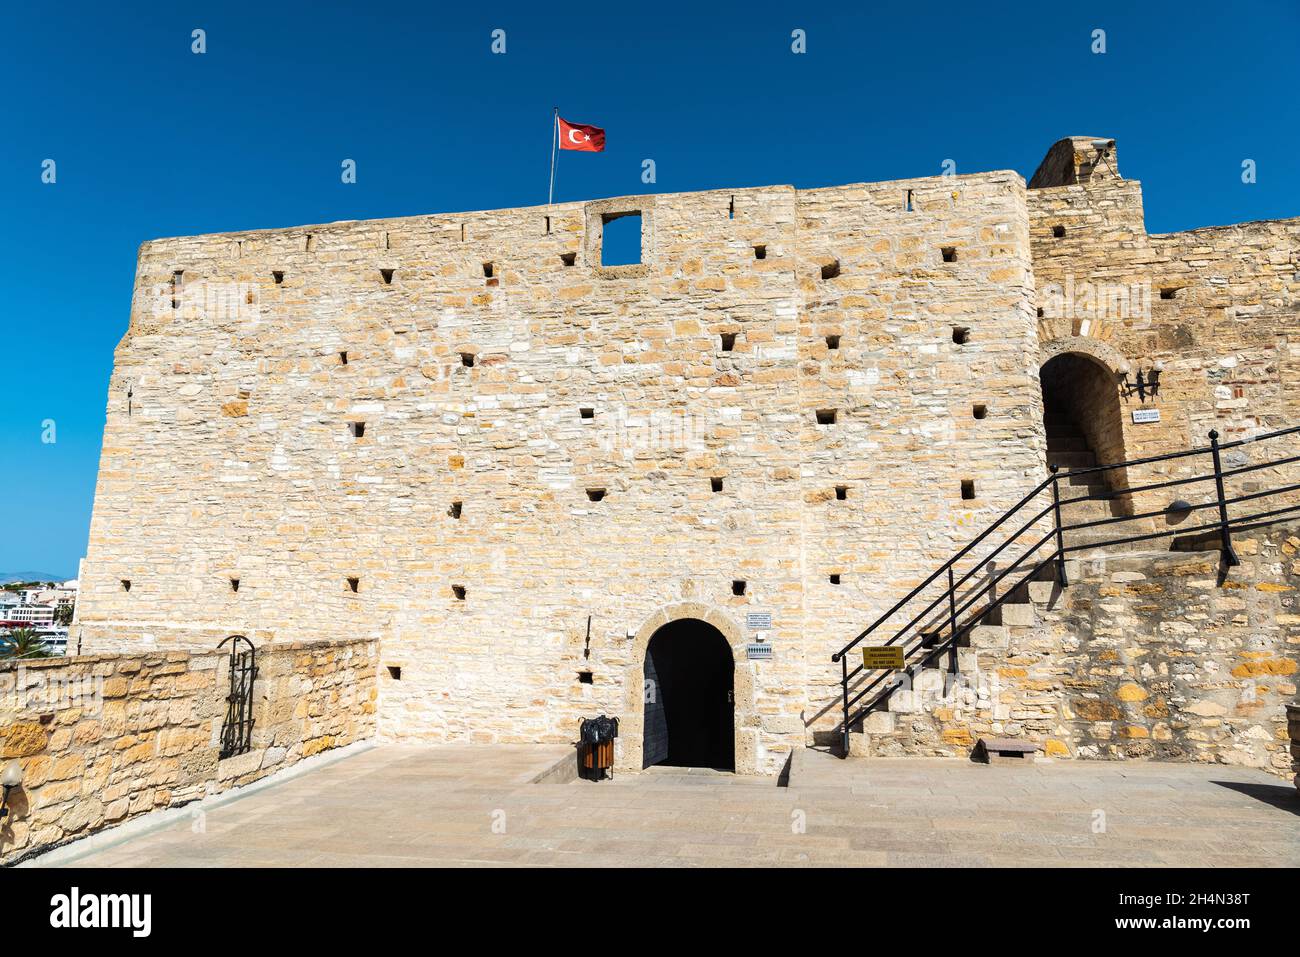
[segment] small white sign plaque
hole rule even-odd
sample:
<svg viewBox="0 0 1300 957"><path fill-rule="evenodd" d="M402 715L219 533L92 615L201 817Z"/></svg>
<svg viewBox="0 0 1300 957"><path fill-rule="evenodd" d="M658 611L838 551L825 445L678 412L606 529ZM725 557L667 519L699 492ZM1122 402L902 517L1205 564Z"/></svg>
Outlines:
<svg viewBox="0 0 1300 957"><path fill-rule="evenodd" d="M1160 421L1160 410L1156 408L1143 408L1132 410L1132 421L1136 424L1152 423Z"/></svg>

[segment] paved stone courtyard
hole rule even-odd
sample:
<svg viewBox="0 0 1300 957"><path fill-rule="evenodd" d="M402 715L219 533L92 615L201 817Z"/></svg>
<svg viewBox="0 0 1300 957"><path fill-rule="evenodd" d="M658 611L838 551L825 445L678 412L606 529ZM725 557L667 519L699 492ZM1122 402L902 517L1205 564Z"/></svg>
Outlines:
<svg viewBox="0 0 1300 957"><path fill-rule="evenodd" d="M1300 866L1300 799L1291 785L1262 772L1217 766L1073 761L994 767L941 759L839 760L817 752L803 752L791 769L788 788L768 778L658 768L606 782L530 783L572 751L555 746L382 746L350 756L121 842L58 861L76 866L329 867L506 865L1075 866Z"/></svg>

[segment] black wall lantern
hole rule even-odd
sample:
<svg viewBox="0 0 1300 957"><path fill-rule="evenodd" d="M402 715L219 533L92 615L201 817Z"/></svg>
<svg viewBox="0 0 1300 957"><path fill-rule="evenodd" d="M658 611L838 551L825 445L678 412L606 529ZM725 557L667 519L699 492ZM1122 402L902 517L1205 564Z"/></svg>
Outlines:
<svg viewBox="0 0 1300 957"><path fill-rule="evenodd" d="M1161 374L1164 368L1162 362L1157 361L1148 369L1144 370L1139 368L1134 382L1130 382L1128 378L1130 370L1129 364L1125 363L1118 368L1117 377L1122 394L1127 398L1136 392L1143 403L1148 397L1155 398L1159 392Z"/></svg>
<svg viewBox="0 0 1300 957"><path fill-rule="evenodd" d="M11 760L0 774L0 787L4 793L0 800L0 819L6 816L11 812L8 806L10 790L21 786L23 778L22 768L17 760Z"/></svg>

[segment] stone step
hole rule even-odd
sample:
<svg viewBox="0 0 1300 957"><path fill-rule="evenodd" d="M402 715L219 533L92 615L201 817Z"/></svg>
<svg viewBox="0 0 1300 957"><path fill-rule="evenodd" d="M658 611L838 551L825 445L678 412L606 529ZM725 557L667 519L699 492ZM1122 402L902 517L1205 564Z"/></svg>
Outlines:
<svg viewBox="0 0 1300 957"><path fill-rule="evenodd" d="M1060 591L1060 586L1054 578L1052 580L1042 581L1032 581L1027 583L1028 593L1031 601L1037 605L1047 605L1054 601Z"/></svg>
<svg viewBox="0 0 1300 957"><path fill-rule="evenodd" d="M1088 472L1077 474L1067 471L1063 472L1064 484L1071 486L1085 486L1098 489L1106 488L1104 473L1098 472Z"/></svg>
<svg viewBox="0 0 1300 957"><path fill-rule="evenodd" d="M1007 627L1032 627L1038 622L1034 606L1030 603L1016 603L1009 601L1000 605L986 616L987 623Z"/></svg>
<svg viewBox="0 0 1300 957"><path fill-rule="evenodd" d="M1099 498L1068 501L1072 498L1081 498L1086 493L1082 490L1077 490L1063 496L1061 511L1063 525L1067 525L1113 517L1117 514L1113 507L1113 500Z"/></svg>
<svg viewBox="0 0 1300 957"><path fill-rule="evenodd" d="M1049 466L1055 465L1064 470L1090 467L1097 464L1094 454L1090 451L1048 451L1046 458Z"/></svg>
<svg viewBox="0 0 1300 957"><path fill-rule="evenodd" d="M970 630L970 648L975 649L1006 650L1009 646L1010 633L1008 627L1003 625L984 624L976 626Z"/></svg>
<svg viewBox="0 0 1300 957"><path fill-rule="evenodd" d="M1086 438L1081 435L1060 435L1054 434L1047 437L1047 452L1054 452L1085 451L1090 451Z"/></svg>

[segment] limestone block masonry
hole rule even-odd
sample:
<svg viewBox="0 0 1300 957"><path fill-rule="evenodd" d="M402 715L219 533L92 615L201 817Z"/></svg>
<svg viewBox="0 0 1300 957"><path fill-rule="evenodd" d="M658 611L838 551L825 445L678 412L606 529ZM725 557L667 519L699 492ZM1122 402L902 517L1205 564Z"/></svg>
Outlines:
<svg viewBox="0 0 1300 957"><path fill-rule="evenodd" d="M359 639L308 643L287 642L264 648L257 656L258 675L253 687L251 749L222 760L220 738L230 688L228 655L214 651L157 650L0 663L0 765L17 758L24 770L22 786L10 792L10 814L0 824L0 864L10 863L159 809L178 806L260 779L312 755L374 737L376 722L376 651L373 641Z"/></svg>
<svg viewBox="0 0 1300 957"><path fill-rule="evenodd" d="M681 616L708 620L728 639L735 663L736 770L769 773L794 749L837 724L838 672L831 654L1046 474L1040 367L1050 356L1074 352L1107 367L1165 361L1160 423L1122 425L1129 455L1201 443L1211 424L1232 433L1295 419L1300 228L1296 220L1154 237L1144 233L1139 183L1119 177L1115 148L1078 136L1056 144L1031 185L1011 171L810 189L750 188L168 239L141 246L129 326L115 354L94 512L73 640L85 652L159 652L243 632L261 643L350 638L378 641L379 733L397 741L573 741L579 719L602 711L624 718L618 766L639 770L644 649L655 625ZM1112 283L1174 289L1145 308L1093 315L1072 297L1083 283ZM641 263L602 266L605 222L640 213ZM761 629L773 650L770 660L749 660L745 647ZM747 613L769 613L771 626L752 627Z"/></svg>

